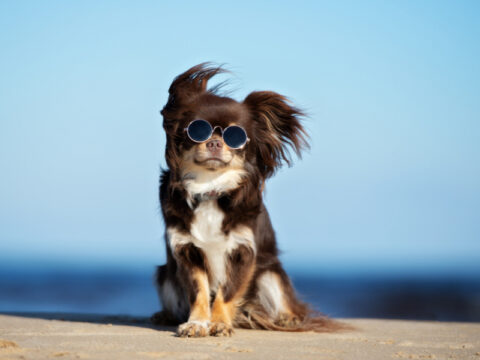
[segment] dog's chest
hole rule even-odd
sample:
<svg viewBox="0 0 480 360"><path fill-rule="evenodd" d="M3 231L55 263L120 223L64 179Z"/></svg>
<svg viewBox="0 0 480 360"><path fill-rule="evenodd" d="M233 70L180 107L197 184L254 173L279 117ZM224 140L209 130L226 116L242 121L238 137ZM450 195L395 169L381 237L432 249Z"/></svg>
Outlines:
<svg viewBox="0 0 480 360"><path fill-rule="evenodd" d="M217 204L216 200L212 199L212 200L203 201L195 208L193 222L191 223L190 232L200 243L210 244L219 243L223 243L226 241L226 237L222 230L222 225L224 217L224 213L220 209Z"/></svg>
<svg viewBox="0 0 480 360"><path fill-rule="evenodd" d="M200 203L194 210L194 218L190 227L190 231L194 245L201 249L205 255L210 272L211 284L211 289L215 290L226 282L226 263L228 256L240 243L245 242L242 238L236 235L236 232L230 232L227 236L222 230L222 226L224 214L218 206L216 200L208 200Z"/></svg>

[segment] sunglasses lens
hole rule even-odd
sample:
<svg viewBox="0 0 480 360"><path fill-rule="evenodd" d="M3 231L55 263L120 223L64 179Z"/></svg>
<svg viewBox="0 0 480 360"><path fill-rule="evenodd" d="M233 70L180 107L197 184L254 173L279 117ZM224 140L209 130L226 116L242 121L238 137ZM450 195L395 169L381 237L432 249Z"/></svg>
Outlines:
<svg viewBox="0 0 480 360"><path fill-rule="evenodd" d="M238 126L228 126L230 127L226 128L223 134L223 138L226 144L231 148L232 148L236 149L241 147L246 144L247 140L247 135L244 129Z"/></svg>
<svg viewBox="0 0 480 360"><path fill-rule="evenodd" d="M196 120L191 123L190 124L187 129L188 134L191 139L197 142L201 142L205 141L210 138L210 137L212 133L212 128L210 124L206 121L204 120Z"/></svg>

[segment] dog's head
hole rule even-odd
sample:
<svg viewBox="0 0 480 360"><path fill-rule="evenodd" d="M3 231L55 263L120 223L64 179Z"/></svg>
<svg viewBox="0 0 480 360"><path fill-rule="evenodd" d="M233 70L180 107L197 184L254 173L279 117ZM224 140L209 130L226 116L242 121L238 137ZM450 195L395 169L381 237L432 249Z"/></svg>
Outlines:
<svg viewBox="0 0 480 360"><path fill-rule="evenodd" d="M290 163L289 148L299 155L302 148L307 145L305 132L300 122L302 112L289 104L285 97L276 93L266 91L250 93L243 102L238 102L228 97L219 94L219 86L207 89L207 82L215 75L225 71L221 68L205 63L196 66L175 78L170 87L168 101L161 113L164 119L163 126L167 135L166 160L173 176L178 180L203 177L206 182L225 174L237 174L236 182L245 175L254 172L257 178L262 182L269 177L284 163ZM214 131L206 141L195 141L189 136L188 127L194 120L206 120ZM228 145L229 141L224 131L230 126L237 126L236 130L244 129L247 139L238 146L233 147Z"/></svg>

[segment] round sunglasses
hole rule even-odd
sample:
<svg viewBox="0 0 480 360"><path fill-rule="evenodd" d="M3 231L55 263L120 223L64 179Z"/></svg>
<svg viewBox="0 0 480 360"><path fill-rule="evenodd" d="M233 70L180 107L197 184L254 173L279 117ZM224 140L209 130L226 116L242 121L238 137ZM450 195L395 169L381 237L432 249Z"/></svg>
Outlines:
<svg viewBox="0 0 480 360"><path fill-rule="evenodd" d="M223 140L227 146L233 149L240 149L250 140L247 135L246 131L241 127L236 125L232 125L227 127L223 129L219 126L212 127L212 126L208 121L201 119L191 121L188 126L183 130L187 132L188 137L193 141L197 143L202 143L210 139L216 129L219 128L221 131Z"/></svg>

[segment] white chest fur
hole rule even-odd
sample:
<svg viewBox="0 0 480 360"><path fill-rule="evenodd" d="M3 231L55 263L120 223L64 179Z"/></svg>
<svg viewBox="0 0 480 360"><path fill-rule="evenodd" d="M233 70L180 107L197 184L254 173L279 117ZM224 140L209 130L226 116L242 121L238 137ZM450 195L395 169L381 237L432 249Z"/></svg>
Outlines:
<svg viewBox="0 0 480 360"><path fill-rule="evenodd" d="M222 210L218 206L216 200L202 201L194 210L194 218L191 224L189 235L180 233L175 229L171 228L167 230L170 244L172 249L176 246L191 243L202 250L206 258L210 272L210 289L215 291L217 288L225 283L227 279L226 268L226 262L228 255L240 245L245 245L250 247L255 250L254 238L252 230L245 226L238 226L226 235L222 230L222 224L224 217Z"/></svg>
<svg viewBox="0 0 480 360"><path fill-rule="evenodd" d="M202 171L190 171L183 174L183 183L188 195L187 202L192 209L193 207L193 200L195 196L205 194L213 191L217 193L221 194L230 190L237 188L245 175L245 169L232 168L218 172Z"/></svg>

